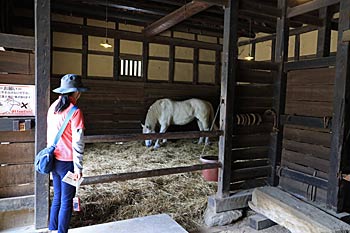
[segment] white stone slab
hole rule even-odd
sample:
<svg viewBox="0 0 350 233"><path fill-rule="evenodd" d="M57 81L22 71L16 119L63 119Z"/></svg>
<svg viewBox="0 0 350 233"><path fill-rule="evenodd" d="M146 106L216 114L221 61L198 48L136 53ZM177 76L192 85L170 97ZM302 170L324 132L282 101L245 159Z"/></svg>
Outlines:
<svg viewBox="0 0 350 233"><path fill-rule="evenodd" d="M175 221L167 214L158 214L160 215L155 215L125 220L96 225L88 226L79 228L71 229L70 228L69 233L95 233L102 232L125 233L170 233L189 233L184 229Z"/></svg>

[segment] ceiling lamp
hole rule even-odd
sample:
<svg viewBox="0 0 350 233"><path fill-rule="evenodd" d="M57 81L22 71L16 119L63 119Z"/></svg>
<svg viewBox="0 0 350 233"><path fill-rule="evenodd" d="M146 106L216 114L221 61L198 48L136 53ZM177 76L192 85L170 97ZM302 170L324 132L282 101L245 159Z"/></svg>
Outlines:
<svg viewBox="0 0 350 233"><path fill-rule="evenodd" d="M244 59L248 61L250 61L254 59L255 58L251 55L252 45L250 40L249 43L250 41L249 45L249 49L248 56L247 55ZM251 20L250 18L249 25L249 36L248 34L249 38L251 34Z"/></svg>
<svg viewBox="0 0 350 233"><path fill-rule="evenodd" d="M111 48L112 46L113 45L109 44L107 37L108 20L108 13L107 9L108 5L108 0L106 0L106 12L105 17L106 15L105 20L106 25L105 30L105 40L100 43L100 47L101 45L102 47L108 49L106 48Z"/></svg>
<svg viewBox="0 0 350 233"><path fill-rule="evenodd" d="M112 46L113 45L109 44L108 39L107 41L107 37L103 42L100 43L100 47L101 46L105 48L111 48Z"/></svg>
<svg viewBox="0 0 350 233"><path fill-rule="evenodd" d="M254 59L253 55L252 57L250 53L249 52L248 57L247 55L244 59L248 61L250 61Z"/></svg>

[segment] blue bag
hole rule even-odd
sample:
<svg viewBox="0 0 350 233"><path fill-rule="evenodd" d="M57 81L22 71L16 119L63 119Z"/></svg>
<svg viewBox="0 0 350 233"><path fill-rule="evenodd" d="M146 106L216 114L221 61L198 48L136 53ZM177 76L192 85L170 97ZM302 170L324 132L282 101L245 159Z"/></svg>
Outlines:
<svg viewBox="0 0 350 233"><path fill-rule="evenodd" d="M35 167L36 171L42 174L48 174L52 171L53 167L54 157L54 152L55 148L54 146L50 146L52 147L45 148L38 153L35 158Z"/></svg>
<svg viewBox="0 0 350 233"><path fill-rule="evenodd" d="M54 142L52 146L43 149L35 156L35 160L34 164L35 168L36 171L42 174L48 174L52 171L54 164L54 157L55 159L54 152L57 144L61 136L67 125L69 120L77 108L76 106L73 106L69 112L68 113L65 120L62 125L54 140Z"/></svg>

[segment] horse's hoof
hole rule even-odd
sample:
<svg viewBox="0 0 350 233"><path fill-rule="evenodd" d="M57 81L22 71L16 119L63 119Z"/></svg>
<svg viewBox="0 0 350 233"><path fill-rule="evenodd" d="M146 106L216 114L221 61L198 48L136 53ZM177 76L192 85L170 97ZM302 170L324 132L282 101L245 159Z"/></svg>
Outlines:
<svg viewBox="0 0 350 233"><path fill-rule="evenodd" d="M156 145L152 148L156 149L160 148L160 145Z"/></svg>

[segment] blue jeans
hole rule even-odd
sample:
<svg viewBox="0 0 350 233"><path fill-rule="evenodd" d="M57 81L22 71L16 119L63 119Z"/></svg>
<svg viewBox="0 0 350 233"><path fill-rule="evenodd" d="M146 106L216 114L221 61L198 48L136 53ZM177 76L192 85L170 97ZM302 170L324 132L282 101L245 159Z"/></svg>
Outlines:
<svg viewBox="0 0 350 233"><path fill-rule="evenodd" d="M51 207L49 225L49 230L58 230L58 233L67 233L68 231L70 221L72 213L72 202L75 195L76 188L62 181L63 177L65 176L68 171L74 172L73 162L68 161L63 161L55 160L54 165L53 172L52 170L53 181L54 195Z"/></svg>

